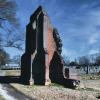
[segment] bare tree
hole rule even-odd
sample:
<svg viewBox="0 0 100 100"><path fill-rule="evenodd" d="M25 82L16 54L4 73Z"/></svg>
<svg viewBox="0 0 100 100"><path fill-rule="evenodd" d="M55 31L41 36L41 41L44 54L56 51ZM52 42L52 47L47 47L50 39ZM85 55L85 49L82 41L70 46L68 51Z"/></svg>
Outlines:
<svg viewBox="0 0 100 100"><path fill-rule="evenodd" d="M21 35L20 31L17 30L20 30L20 26L18 18L16 16L17 7L16 2L11 0L12 1L8 0L0 0L0 30L1 28L0 32L0 36L3 36L1 37L0 38L0 46L5 47L12 47L17 48L21 50L22 50L23 39L25 39L21 36L23 36L23 32Z"/></svg>
<svg viewBox="0 0 100 100"><path fill-rule="evenodd" d="M87 75L89 72L89 66L90 62L88 57L87 56L83 56L79 58L79 65L83 67L86 72ZM86 71L85 69L86 66Z"/></svg>
<svg viewBox="0 0 100 100"><path fill-rule="evenodd" d="M96 58L96 61L95 62L97 66L100 66L100 56L99 54Z"/></svg>
<svg viewBox="0 0 100 100"><path fill-rule="evenodd" d="M2 43L4 47L13 47L18 49L21 50L24 48L22 47L24 43L24 36L22 32L22 34L18 34L21 33L14 30L16 29L11 28L13 29L6 29L7 34L5 34L4 39L3 37Z"/></svg>
<svg viewBox="0 0 100 100"><path fill-rule="evenodd" d="M1 23L6 20L11 24L17 27L19 26L19 24L18 20L16 16L17 5L16 5L15 1L10 0L12 1L8 0L0 0L0 17Z"/></svg>
<svg viewBox="0 0 100 100"><path fill-rule="evenodd" d="M12 60L12 62L13 62L19 65L20 67L20 55L15 55Z"/></svg>
<svg viewBox="0 0 100 100"><path fill-rule="evenodd" d="M64 55L63 56L64 64L65 66L69 66L70 62L69 58Z"/></svg>

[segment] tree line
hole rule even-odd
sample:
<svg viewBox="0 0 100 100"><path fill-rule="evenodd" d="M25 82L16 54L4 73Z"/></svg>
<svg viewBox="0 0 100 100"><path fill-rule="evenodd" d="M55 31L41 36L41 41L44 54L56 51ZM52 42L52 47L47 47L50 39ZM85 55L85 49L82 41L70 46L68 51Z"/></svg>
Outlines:
<svg viewBox="0 0 100 100"><path fill-rule="evenodd" d="M64 62L65 66L70 66L68 67L75 66L77 67L75 68L83 68L87 75L89 73L89 69L93 68L98 69L100 66L100 53L98 53L96 54L91 55L83 56L77 58L73 61L71 61L67 58L64 59Z"/></svg>

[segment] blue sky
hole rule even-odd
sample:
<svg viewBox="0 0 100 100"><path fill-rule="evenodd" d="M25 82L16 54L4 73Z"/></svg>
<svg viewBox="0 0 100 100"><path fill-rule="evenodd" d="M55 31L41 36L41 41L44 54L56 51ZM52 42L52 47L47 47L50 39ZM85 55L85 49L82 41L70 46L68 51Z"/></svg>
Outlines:
<svg viewBox="0 0 100 100"><path fill-rule="evenodd" d="M57 28L60 34L60 36L63 42L63 50L62 55L66 55L67 56L71 59L75 59L74 58L79 56L86 55L90 54L97 53L100 47L99 41L100 39L100 0L14 0L17 2L18 6L18 8L17 15L21 24L21 30L24 31L25 31L26 25L28 24L30 15L32 14L39 5L42 5L43 7L47 12L50 17L51 21L53 26Z"/></svg>

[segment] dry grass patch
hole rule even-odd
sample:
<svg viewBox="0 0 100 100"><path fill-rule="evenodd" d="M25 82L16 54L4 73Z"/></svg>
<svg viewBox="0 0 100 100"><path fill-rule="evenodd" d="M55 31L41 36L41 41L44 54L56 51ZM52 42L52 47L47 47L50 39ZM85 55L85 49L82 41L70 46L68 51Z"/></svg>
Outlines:
<svg viewBox="0 0 100 100"><path fill-rule="evenodd" d="M34 99L41 100L99 100L96 98L97 96L98 91L94 91L88 90L89 91L82 89L84 90L74 90L70 89L55 85L53 86L54 85L48 86L43 86L37 85L29 86L17 84L11 84L12 86L26 95Z"/></svg>

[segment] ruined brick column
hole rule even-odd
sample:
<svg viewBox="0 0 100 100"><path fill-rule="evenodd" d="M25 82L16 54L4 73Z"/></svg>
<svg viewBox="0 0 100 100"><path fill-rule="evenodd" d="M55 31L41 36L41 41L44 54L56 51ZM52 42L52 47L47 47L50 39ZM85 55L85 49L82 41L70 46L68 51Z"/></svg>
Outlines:
<svg viewBox="0 0 100 100"><path fill-rule="evenodd" d="M26 28L26 47L25 52L22 56L21 65L21 78L22 82L29 84L27 83L29 83L31 79L33 79L35 84L42 84L47 85L52 82L55 82L60 83L60 81L62 81L64 77L63 76L63 63L61 55L61 50L62 44L59 35L57 31L51 24L50 19L46 12L45 12L41 6L31 15L30 20L30 21Z"/></svg>

